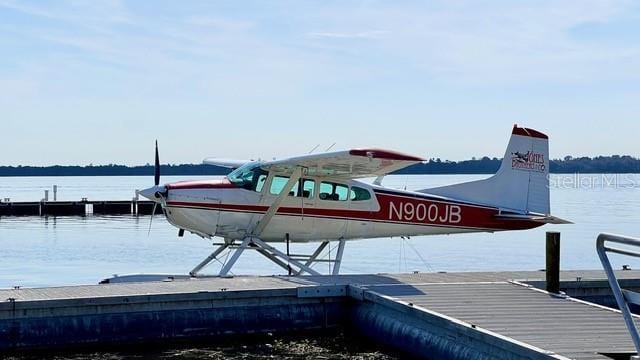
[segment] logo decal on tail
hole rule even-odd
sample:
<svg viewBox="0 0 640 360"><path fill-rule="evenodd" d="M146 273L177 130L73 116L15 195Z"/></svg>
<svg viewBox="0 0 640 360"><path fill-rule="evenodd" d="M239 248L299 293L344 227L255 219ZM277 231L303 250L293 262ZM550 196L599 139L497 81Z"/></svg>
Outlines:
<svg viewBox="0 0 640 360"><path fill-rule="evenodd" d="M544 172L546 169L544 155L540 153L535 153L531 151L525 153L521 152L512 152L512 169L528 171Z"/></svg>

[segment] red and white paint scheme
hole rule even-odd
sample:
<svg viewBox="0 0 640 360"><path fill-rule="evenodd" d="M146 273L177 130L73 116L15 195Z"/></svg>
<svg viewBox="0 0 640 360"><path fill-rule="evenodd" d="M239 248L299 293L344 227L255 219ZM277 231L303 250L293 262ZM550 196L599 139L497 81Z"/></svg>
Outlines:
<svg viewBox="0 0 640 360"><path fill-rule="evenodd" d="M181 182L153 186L140 194L162 205L168 221L179 229L181 236L185 230L206 238L218 237L224 239L219 248L191 272L194 277L201 269L228 249L235 250L221 269L220 275L226 275L244 249L255 249L290 272L318 274L312 267L330 240L338 240L338 250L334 260L333 273L338 274L346 240L383 237L484 232L531 229L547 223L565 223L550 215L548 137L537 131L515 125L503 161L497 173L488 179L416 191L403 191L380 186L384 175L423 161L420 157L379 149L359 149L308 155L272 161L253 162L207 159L204 163L234 168L228 176L220 180ZM266 243L275 242L299 242L321 242L318 251L305 257L285 253ZM379 177L373 184L355 180L367 177Z"/></svg>

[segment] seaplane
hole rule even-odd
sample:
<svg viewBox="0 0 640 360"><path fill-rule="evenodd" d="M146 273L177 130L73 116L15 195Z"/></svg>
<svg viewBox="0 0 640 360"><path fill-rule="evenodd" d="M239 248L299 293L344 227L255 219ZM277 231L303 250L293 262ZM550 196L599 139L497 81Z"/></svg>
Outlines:
<svg viewBox="0 0 640 360"><path fill-rule="evenodd" d="M497 173L487 179L413 191L393 189L382 185L383 176L426 160L420 157L383 149L356 149L312 154L269 161L242 161L208 158L203 163L230 168L230 173L225 178L202 181L186 181L160 184L160 165L156 141L154 185L139 193L161 206L168 222L177 228L179 237L187 231L206 239L213 239L217 248L190 272L190 276L197 277L203 268L215 260L223 263L218 275L227 276L244 251L253 249L284 269L289 275L320 274L313 266L322 261L329 261L332 275L339 274L346 242L350 240L442 234L523 230L535 228L549 223L556 224L569 223L550 214L548 136L538 131L514 125L504 158ZM317 242L319 246L312 254L290 254L290 243ZM329 260L318 257L332 241L337 242L335 257ZM273 243L286 243L286 251L271 245ZM362 181L366 178L377 178L373 183ZM219 261L223 252L227 254L225 262Z"/></svg>

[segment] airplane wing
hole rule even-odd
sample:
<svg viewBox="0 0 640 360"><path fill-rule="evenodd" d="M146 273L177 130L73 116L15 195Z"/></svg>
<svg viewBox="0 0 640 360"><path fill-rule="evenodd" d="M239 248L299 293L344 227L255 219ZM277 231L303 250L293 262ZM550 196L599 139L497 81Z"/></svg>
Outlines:
<svg viewBox="0 0 640 360"><path fill-rule="evenodd" d="M353 149L351 150L314 154L265 162L260 166L265 170L288 174L293 172L296 167L302 167L306 169L306 173L310 175L330 176L346 178L357 178L381 176L393 172L411 165L426 161L421 158L393 151L378 149Z"/></svg>
<svg viewBox="0 0 640 360"><path fill-rule="evenodd" d="M249 160L242 160L224 159L208 158L203 160L203 164L211 165L228 168L235 169L251 161Z"/></svg>

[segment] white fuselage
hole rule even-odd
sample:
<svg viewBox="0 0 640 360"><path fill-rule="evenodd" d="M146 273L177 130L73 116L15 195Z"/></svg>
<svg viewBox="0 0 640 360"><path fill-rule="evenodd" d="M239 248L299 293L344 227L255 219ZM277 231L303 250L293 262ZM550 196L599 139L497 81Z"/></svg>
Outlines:
<svg viewBox="0 0 640 360"><path fill-rule="evenodd" d="M305 196L286 195L279 205L277 211L260 234L262 240L272 242L284 242L288 234L291 242L305 242L332 239L354 239L384 237L495 231L530 228L539 225L529 222L512 221L505 223L493 218L500 210L490 207L453 201L420 193L388 189L353 180L338 182L333 179L326 181L360 191L365 190L370 194L370 198L358 199L352 191L347 198L338 199L322 192L321 184L326 180L320 177L304 178L315 184ZM260 191L237 187L226 180L167 184L168 190L164 206L167 219L173 225L204 237L219 237L238 240L250 235L279 195L271 192L274 175L268 175Z"/></svg>

